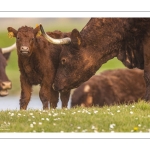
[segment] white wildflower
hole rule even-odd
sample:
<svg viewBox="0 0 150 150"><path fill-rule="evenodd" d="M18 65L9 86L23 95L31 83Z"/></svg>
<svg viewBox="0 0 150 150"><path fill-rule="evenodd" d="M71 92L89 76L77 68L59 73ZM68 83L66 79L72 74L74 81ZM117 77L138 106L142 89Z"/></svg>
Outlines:
<svg viewBox="0 0 150 150"><path fill-rule="evenodd" d="M98 133L98 131L96 130L94 130L94 133Z"/></svg>
<svg viewBox="0 0 150 150"><path fill-rule="evenodd" d="M87 132L87 129L83 130L81 131L83 132Z"/></svg>
<svg viewBox="0 0 150 150"><path fill-rule="evenodd" d="M117 112L120 112L120 110L117 110Z"/></svg>
<svg viewBox="0 0 150 150"><path fill-rule="evenodd" d="M33 122L34 126L36 123L37 122Z"/></svg>
<svg viewBox="0 0 150 150"><path fill-rule="evenodd" d="M39 122L39 125L42 125L42 122Z"/></svg>
<svg viewBox="0 0 150 150"><path fill-rule="evenodd" d="M93 124L91 128L92 129L94 129L92 130L97 129Z"/></svg>
<svg viewBox="0 0 150 150"><path fill-rule="evenodd" d="M113 116L114 114L111 112L110 114Z"/></svg>
<svg viewBox="0 0 150 150"><path fill-rule="evenodd" d="M131 112L130 110L130 114L133 114L132 110Z"/></svg>
<svg viewBox="0 0 150 150"><path fill-rule="evenodd" d="M49 118L46 118L47 121L49 121Z"/></svg>
<svg viewBox="0 0 150 150"><path fill-rule="evenodd" d="M14 116L14 112L13 114L12 112L10 116Z"/></svg>
<svg viewBox="0 0 150 150"><path fill-rule="evenodd" d="M71 113L73 114L77 113L75 112Z"/></svg>
<svg viewBox="0 0 150 150"><path fill-rule="evenodd" d="M30 127L33 128L33 124L30 124Z"/></svg>
<svg viewBox="0 0 150 150"><path fill-rule="evenodd" d="M59 113L54 113L53 116L57 116L58 114Z"/></svg>
<svg viewBox="0 0 150 150"><path fill-rule="evenodd" d="M95 114L99 112L97 111L96 109L94 112Z"/></svg>
<svg viewBox="0 0 150 150"><path fill-rule="evenodd" d="M110 124L110 128L112 129L117 125L114 124Z"/></svg>
<svg viewBox="0 0 150 150"><path fill-rule="evenodd" d="M51 116L51 113L47 114L50 116Z"/></svg>

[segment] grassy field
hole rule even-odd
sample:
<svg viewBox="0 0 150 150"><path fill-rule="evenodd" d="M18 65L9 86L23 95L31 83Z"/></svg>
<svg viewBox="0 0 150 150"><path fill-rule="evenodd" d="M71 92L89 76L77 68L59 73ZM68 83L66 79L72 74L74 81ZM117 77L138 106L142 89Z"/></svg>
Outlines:
<svg viewBox="0 0 150 150"><path fill-rule="evenodd" d="M90 132L143 132L150 132L150 105L143 101L138 101L140 102L129 105L112 106L110 107L106 106L102 108L95 107L87 108L80 108L82 107L67 109L51 109L46 111L42 110L15 111L8 111L10 110L0 112L1 117L0 122L0 132L70 132L75 132L79 133Z"/></svg>
<svg viewBox="0 0 150 150"><path fill-rule="evenodd" d="M46 111L40 110L36 110L20 111L14 110L0 111L0 132L150 132L150 123L149 125L150 118L150 112L149 114L150 105L142 101L131 105L125 105L108 107L106 106L102 108L93 107L91 108L86 108L64 109L59 109L53 110L53 109ZM16 51L13 51L7 65L6 71L9 78L12 82L12 88L9 92L9 95L13 95L20 94L20 88L19 71L17 61L17 56ZM102 65L103 66L96 72L98 73L104 70L111 69L122 68L125 66L115 58ZM1 47L6 47L14 43L16 39L8 39L7 32L0 33L0 43ZM65 29L58 29L64 31L71 31L72 27ZM38 92L38 87L34 93L37 94ZM81 27L77 27L80 31Z"/></svg>

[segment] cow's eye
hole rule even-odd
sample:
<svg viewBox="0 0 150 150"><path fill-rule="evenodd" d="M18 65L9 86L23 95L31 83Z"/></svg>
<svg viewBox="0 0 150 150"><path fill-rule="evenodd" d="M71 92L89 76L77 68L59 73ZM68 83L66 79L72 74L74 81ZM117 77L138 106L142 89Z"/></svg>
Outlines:
<svg viewBox="0 0 150 150"><path fill-rule="evenodd" d="M33 42L34 38L34 36L32 39Z"/></svg>
<svg viewBox="0 0 150 150"><path fill-rule="evenodd" d="M21 38L17 37L17 41L18 40Z"/></svg>
<svg viewBox="0 0 150 150"><path fill-rule="evenodd" d="M64 57L61 61L62 65L64 65L66 61L66 59Z"/></svg>

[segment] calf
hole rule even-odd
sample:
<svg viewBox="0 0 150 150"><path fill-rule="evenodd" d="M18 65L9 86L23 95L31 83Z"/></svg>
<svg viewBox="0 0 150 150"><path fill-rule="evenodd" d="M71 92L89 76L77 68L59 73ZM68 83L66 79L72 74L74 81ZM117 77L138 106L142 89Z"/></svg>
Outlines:
<svg viewBox="0 0 150 150"><path fill-rule="evenodd" d="M141 70L135 69L129 70L131 69L119 69L115 70L110 70L102 72L101 74L92 76L89 80L80 85L74 92L72 96L71 107L80 106L88 107L95 106L99 106L101 107L105 105L109 105L108 106L116 104L128 104L139 101L138 100L138 99L143 97L146 88L144 78L143 79L144 72Z"/></svg>
<svg viewBox="0 0 150 150"><path fill-rule="evenodd" d="M58 65L59 54L61 50L60 45L54 45L49 43L44 37L39 35L40 28L38 27L34 28L26 26L22 26L17 30L11 27L8 27L8 29L9 35L16 38L16 42L18 59L18 64L20 71L21 94L20 101L20 109L27 109L27 106L30 100L33 85L38 85L39 83L40 87L39 96L41 100L43 105L43 109L48 109L49 101L52 108L56 108L57 106L58 101L59 97L59 92L53 90L52 85L56 72ZM68 102L70 94L70 91L62 91L60 94L62 102L62 107L67 107ZM61 37L62 33L58 31L54 31L56 32L52 32L46 33L53 37L57 38Z"/></svg>
<svg viewBox="0 0 150 150"><path fill-rule="evenodd" d="M7 75L6 72L5 68L6 70L7 60L9 59L11 52L11 51L15 49L15 44L12 45L12 46L5 48L0 48L0 97L5 96L9 95L8 94L8 91L6 90L11 89L12 85L11 81L9 80Z"/></svg>

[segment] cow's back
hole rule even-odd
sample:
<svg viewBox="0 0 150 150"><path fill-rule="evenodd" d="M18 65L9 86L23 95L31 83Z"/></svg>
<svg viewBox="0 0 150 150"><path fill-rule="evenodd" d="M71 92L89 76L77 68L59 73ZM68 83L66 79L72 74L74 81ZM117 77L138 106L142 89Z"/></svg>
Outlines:
<svg viewBox="0 0 150 150"><path fill-rule="evenodd" d="M142 98L145 91L145 84L143 76L143 71L138 69L131 69L133 70L127 69L118 69L116 70L108 70L103 72L98 75L95 75L88 80L88 81L84 83L75 90L72 96L72 106L78 105L82 105L88 107L93 105L96 106L112 105L117 104L127 104L132 103L138 101L139 98Z"/></svg>

